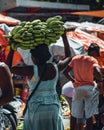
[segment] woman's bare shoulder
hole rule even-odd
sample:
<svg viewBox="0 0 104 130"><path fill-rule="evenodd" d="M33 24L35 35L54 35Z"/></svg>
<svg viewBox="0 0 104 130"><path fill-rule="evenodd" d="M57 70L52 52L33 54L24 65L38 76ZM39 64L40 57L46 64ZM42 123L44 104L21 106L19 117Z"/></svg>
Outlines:
<svg viewBox="0 0 104 130"><path fill-rule="evenodd" d="M0 62L0 71L1 71L9 69L9 68L4 62Z"/></svg>
<svg viewBox="0 0 104 130"><path fill-rule="evenodd" d="M47 63L47 68L46 73L47 77L49 80L53 79L56 75L56 70L55 66L51 63Z"/></svg>
<svg viewBox="0 0 104 130"><path fill-rule="evenodd" d="M46 66L45 72L43 78L43 80L52 80L56 75L56 70L53 64L51 63L47 63Z"/></svg>
<svg viewBox="0 0 104 130"><path fill-rule="evenodd" d="M12 76L9 69L8 65L7 65L4 63L0 63L0 84L4 84L8 83L8 82Z"/></svg>

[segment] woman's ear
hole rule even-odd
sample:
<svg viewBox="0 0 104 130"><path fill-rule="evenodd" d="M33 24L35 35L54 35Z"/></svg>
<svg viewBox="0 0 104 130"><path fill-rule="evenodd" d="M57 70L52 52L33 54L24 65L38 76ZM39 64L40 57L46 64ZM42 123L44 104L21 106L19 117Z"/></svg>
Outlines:
<svg viewBox="0 0 104 130"><path fill-rule="evenodd" d="M35 57L31 56L32 61L35 62Z"/></svg>
<svg viewBox="0 0 104 130"><path fill-rule="evenodd" d="M40 63L38 59L35 57L31 56L33 63L37 65Z"/></svg>

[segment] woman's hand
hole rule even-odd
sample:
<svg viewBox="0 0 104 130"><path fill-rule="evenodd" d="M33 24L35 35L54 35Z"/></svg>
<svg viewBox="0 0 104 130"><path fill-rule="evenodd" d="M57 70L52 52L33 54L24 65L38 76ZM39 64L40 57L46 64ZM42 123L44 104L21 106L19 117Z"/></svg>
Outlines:
<svg viewBox="0 0 104 130"><path fill-rule="evenodd" d="M13 40L13 38L10 38L8 42L9 48L10 46L10 51L16 51L19 46L19 43Z"/></svg>
<svg viewBox="0 0 104 130"><path fill-rule="evenodd" d="M74 30L78 27L76 26L75 26L69 25L71 26L64 25L65 31L65 32L74 31L76 31Z"/></svg>

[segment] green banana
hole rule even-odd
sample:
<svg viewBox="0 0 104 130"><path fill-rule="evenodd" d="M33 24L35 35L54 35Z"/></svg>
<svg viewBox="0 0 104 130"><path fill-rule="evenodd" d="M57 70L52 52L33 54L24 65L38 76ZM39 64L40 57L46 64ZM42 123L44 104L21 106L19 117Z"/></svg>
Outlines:
<svg viewBox="0 0 104 130"><path fill-rule="evenodd" d="M62 16L58 15L56 16L48 18L45 22L44 22L39 19L34 20L31 22L22 21L20 25L14 27L11 32L7 35L5 36L5 35L3 36L9 38L8 39L12 38L16 43L17 44L13 44L9 42L8 44L14 49L17 49L15 48L19 47L23 49L26 49L33 48L39 44L46 43L44 44L50 45L51 43L55 43L60 37L64 32L64 28L63 24L65 24L60 20L62 20Z"/></svg>
<svg viewBox="0 0 104 130"><path fill-rule="evenodd" d="M11 35L14 36L21 28L22 30L22 26L15 26L11 31Z"/></svg>
<svg viewBox="0 0 104 130"><path fill-rule="evenodd" d="M54 17L57 18L59 21L62 20L62 16L58 15Z"/></svg>
<svg viewBox="0 0 104 130"><path fill-rule="evenodd" d="M62 25L63 27L64 23L61 21L55 20L57 21L52 21L46 26L51 27L57 25Z"/></svg>
<svg viewBox="0 0 104 130"><path fill-rule="evenodd" d="M26 25L26 21L22 21L24 22L21 22L19 26L25 27L24 26Z"/></svg>
<svg viewBox="0 0 104 130"><path fill-rule="evenodd" d="M56 37L56 34L54 33L49 33L45 36L49 37L47 36L52 37L54 37L52 38Z"/></svg>
<svg viewBox="0 0 104 130"><path fill-rule="evenodd" d="M57 18L53 17L51 17L46 20L47 24L47 25L51 23L53 21L57 21Z"/></svg>
<svg viewBox="0 0 104 130"><path fill-rule="evenodd" d="M32 23L32 25L36 25L40 23L42 21L39 19L35 20L33 20Z"/></svg>
<svg viewBox="0 0 104 130"><path fill-rule="evenodd" d="M3 35L4 38L11 38L11 36L9 35Z"/></svg>

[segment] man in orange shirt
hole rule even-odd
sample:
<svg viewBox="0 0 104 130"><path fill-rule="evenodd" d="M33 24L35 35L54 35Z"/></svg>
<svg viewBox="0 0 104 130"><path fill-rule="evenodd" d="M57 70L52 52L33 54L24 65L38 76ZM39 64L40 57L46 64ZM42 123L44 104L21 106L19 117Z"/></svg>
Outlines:
<svg viewBox="0 0 104 130"><path fill-rule="evenodd" d="M99 94L99 93L102 94L103 92L103 82L102 76L98 62L93 56L94 55L98 56L100 55L98 46L91 44L88 49L88 55L78 55L73 57L72 60L64 71L65 72L63 72L66 77L73 82L74 88L75 88L74 91L72 102L71 120L71 130L83 130L83 120L85 117L86 121L86 130L92 130L92 116L96 114L98 114ZM74 77L71 76L70 71L73 70L74 72ZM76 122L76 125L72 123L73 121ZM96 83L94 81L95 79Z"/></svg>
<svg viewBox="0 0 104 130"><path fill-rule="evenodd" d="M104 53L102 51L100 54L100 47L97 45L99 44L93 43L92 42L88 49L88 53L90 53L88 55L92 56L97 59L99 65L101 69L104 68ZM92 50L94 48L96 47L95 51L89 51Z"/></svg>

